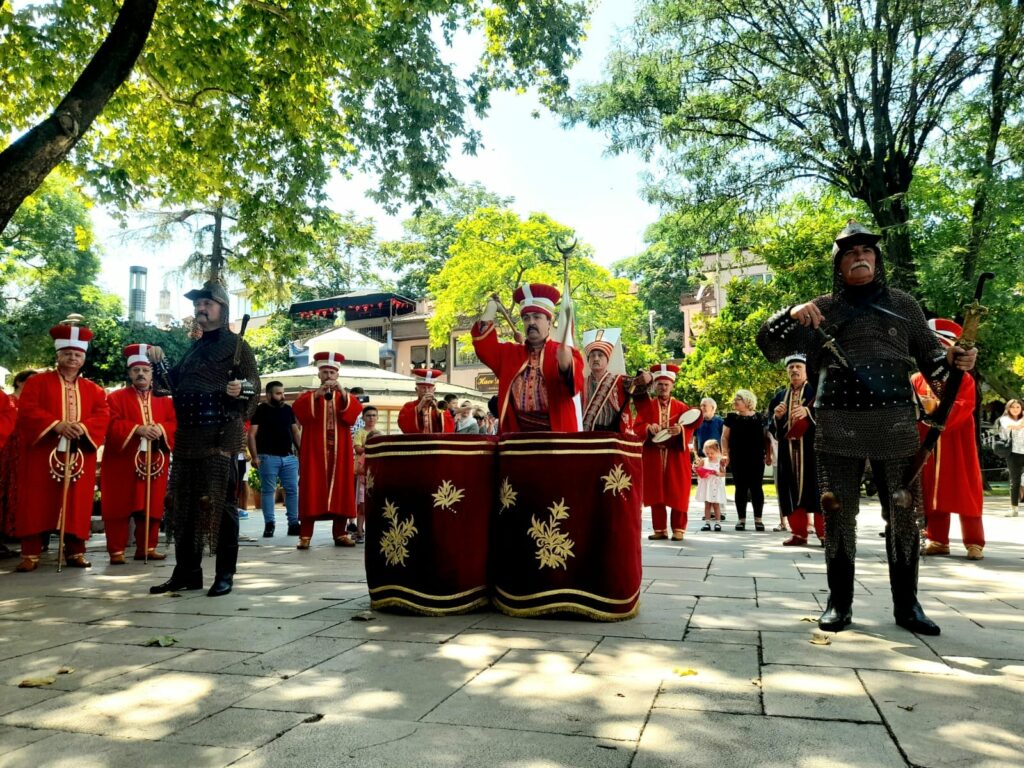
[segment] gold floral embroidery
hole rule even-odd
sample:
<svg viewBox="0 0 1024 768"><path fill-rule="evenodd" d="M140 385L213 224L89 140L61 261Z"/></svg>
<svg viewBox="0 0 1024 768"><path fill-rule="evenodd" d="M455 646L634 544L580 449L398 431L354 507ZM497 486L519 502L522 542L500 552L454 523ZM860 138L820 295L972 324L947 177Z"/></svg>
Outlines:
<svg viewBox="0 0 1024 768"><path fill-rule="evenodd" d="M374 478L373 474L371 470L367 469L365 476L365 490L366 494L371 494L373 490L374 486Z"/></svg>
<svg viewBox="0 0 1024 768"><path fill-rule="evenodd" d="M464 497L464 490L458 489L448 480L444 480L433 495L434 507L439 507L444 510L449 510Z"/></svg>
<svg viewBox="0 0 1024 768"><path fill-rule="evenodd" d="M601 479L605 481L604 492L610 491L614 493L619 493L625 496L625 492L632 487L630 475L624 469L623 464L616 464L608 475L602 476Z"/></svg>
<svg viewBox="0 0 1024 768"><path fill-rule="evenodd" d="M568 508L563 499L547 509L552 517L546 522L539 521L536 516L532 516L532 525L527 533L536 541L538 550L536 556L540 563L539 568L549 567L553 569L559 567L567 570L566 558L575 556L572 551L574 543L565 532L560 531L560 521L569 518Z"/></svg>
<svg viewBox="0 0 1024 768"><path fill-rule="evenodd" d="M501 503L501 512L515 505L518 493L512 487L507 476L503 481L500 489L499 500Z"/></svg>
<svg viewBox="0 0 1024 768"><path fill-rule="evenodd" d="M398 522L398 507L385 498L384 517L391 522L391 527L383 533L381 544L381 553L385 556L386 564L390 566L400 565L404 567L408 552L407 545L410 539L418 532L414 525L414 518L411 514L408 520Z"/></svg>

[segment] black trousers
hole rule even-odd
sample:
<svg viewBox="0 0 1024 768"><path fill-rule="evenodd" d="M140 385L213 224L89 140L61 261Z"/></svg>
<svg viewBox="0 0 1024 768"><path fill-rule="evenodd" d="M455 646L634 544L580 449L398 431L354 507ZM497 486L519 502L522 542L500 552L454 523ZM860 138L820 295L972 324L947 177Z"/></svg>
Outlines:
<svg viewBox="0 0 1024 768"><path fill-rule="evenodd" d="M1007 458L1007 464L1009 472L1010 492L1011 506L1019 506L1021 498L1021 491L1022 473L1024 473L1024 454L1016 453L1011 453Z"/></svg>
<svg viewBox="0 0 1024 768"><path fill-rule="evenodd" d="M763 486L764 463L747 466L740 464L730 465L735 487L735 502L739 520L744 521L746 516L748 496L752 505L755 519L761 519L763 514L764 500Z"/></svg>

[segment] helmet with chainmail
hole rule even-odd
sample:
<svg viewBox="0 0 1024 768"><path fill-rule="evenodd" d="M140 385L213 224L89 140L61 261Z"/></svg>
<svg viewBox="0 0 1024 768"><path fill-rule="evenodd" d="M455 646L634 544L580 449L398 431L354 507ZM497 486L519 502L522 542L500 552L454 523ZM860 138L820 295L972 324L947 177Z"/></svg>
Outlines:
<svg viewBox="0 0 1024 768"><path fill-rule="evenodd" d="M230 300L226 289L222 282L214 279L206 281L201 287L190 290L183 296L188 300L194 302L201 299L206 299L211 300L223 306L222 319L223 325L227 327L229 319Z"/></svg>
<svg viewBox="0 0 1024 768"><path fill-rule="evenodd" d="M886 285L886 279L883 256L879 246L882 236L872 232L866 227L855 220L851 218L835 238L832 249L833 265L833 295L839 295L845 285L839 267L842 255L855 245L866 245L874 251L876 256L875 274L874 283L882 286Z"/></svg>

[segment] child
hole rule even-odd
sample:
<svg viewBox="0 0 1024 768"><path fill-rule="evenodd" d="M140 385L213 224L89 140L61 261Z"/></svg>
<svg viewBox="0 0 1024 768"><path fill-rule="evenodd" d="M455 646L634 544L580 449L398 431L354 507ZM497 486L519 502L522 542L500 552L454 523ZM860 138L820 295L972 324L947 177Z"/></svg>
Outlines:
<svg viewBox="0 0 1024 768"><path fill-rule="evenodd" d="M700 531L712 531L711 519L715 520L713 531L721 531L721 503L726 501L725 476L725 471L723 467L720 446L717 440L709 439L703 445L704 457L697 461L698 485L696 500L705 502L705 522Z"/></svg>

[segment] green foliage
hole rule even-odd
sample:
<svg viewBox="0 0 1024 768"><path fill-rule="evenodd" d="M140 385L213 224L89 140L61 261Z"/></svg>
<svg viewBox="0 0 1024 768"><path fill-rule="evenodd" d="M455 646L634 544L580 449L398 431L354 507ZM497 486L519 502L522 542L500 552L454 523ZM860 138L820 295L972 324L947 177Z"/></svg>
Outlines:
<svg viewBox="0 0 1024 768"><path fill-rule="evenodd" d="M285 312L277 312L272 314L267 322L259 328L247 331L246 338L255 355L259 372L261 376L277 371L284 370L294 367L293 361L289 354L289 342L293 337L293 323Z"/></svg>
<svg viewBox="0 0 1024 768"><path fill-rule="evenodd" d="M179 326L164 330L150 324L131 323L108 315L94 318L87 318L87 323L96 335L90 345L81 374L105 386L116 386L126 381L126 360L123 354L124 347L130 344L143 343L162 347L171 364L181 359L191 343L187 329Z"/></svg>
<svg viewBox="0 0 1024 768"><path fill-rule="evenodd" d="M572 231L543 214L531 214L524 220L512 211L495 208L482 208L458 223L456 240L449 249L449 257L442 270L429 279L428 290L436 299L434 315L428 322L432 346L444 345L450 333L468 320L474 319L492 293L497 293L505 305L515 312L511 299L515 288L522 282L544 282L561 287L563 282L561 258L556 243L571 238ZM614 277L590 258L591 248L581 242L570 262L570 282L576 315L576 327L579 332L591 328L620 327L630 366L652 358L661 359L643 340L646 329L645 317L627 279Z"/></svg>
<svg viewBox="0 0 1024 768"><path fill-rule="evenodd" d="M385 265L399 274L396 292L412 299L428 296L428 284L431 276L440 272L449 257L449 249L458 237L457 224L480 208L505 208L513 202L512 198L505 198L492 193L478 183L456 184L442 192L434 204L421 208L413 217L403 222L404 235L401 240L381 243Z"/></svg>
<svg viewBox="0 0 1024 768"><path fill-rule="evenodd" d="M882 0L814 0L796 6L777 0L648 0L641 4L633 31L608 58L606 82L580 89L578 101L564 108L568 118L608 131L613 151L637 150L649 157L657 155L664 178L661 193L697 204L730 199L760 206L808 179L824 182L864 202L885 235L897 282L913 283L906 198L917 162L951 111L970 91L984 89L983 78L974 77L992 62L999 25L994 18L1011 5L1000 0L889 3Z"/></svg>
<svg viewBox="0 0 1024 768"><path fill-rule="evenodd" d="M331 214L324 206L328 181L358 170L378 179L375 197L384 204L423 203L449 183L445 167L453 142L472 152L480 139L467 122L467 107L483 116L494 90L535 86L546 101L559 97L567 87L566 69L575 60L589 8L584 0L454 0L327 0L315 3L278 0L178 0L161 3L145 48L133 72L74 150L72 161L104 201L128 210L156 200L160 209L228 210L234 218L232 266L261 303L269 305L287 300L286 283L303 269L307 255L332 234ZM0 72L4 72L5 92L26 96L0 101L0 136L20 132L37 120L40 112L57 104L94 54L117 9L113 0L95 3L46 0L3 9ZM469 77L457 76L449 53L471 31L487 44Z"/></svg>
<svg viewBox="0 0 1024 768"><path fill-rule="evenodd" d="M92 329L115 323L122 312L121 299L94 286L100 272L100 258L95 246L88 210L90 203L78 189L63 176L55 173L27 200L0 236L0 270L4 299L0 315L0 363L11 370L52 365L54 358L53 344L47 330L74 311L82 315Z"/></svg>

